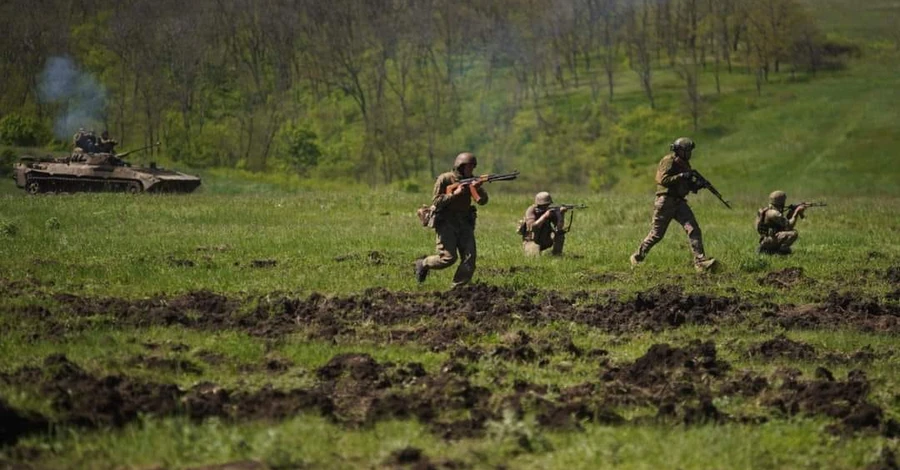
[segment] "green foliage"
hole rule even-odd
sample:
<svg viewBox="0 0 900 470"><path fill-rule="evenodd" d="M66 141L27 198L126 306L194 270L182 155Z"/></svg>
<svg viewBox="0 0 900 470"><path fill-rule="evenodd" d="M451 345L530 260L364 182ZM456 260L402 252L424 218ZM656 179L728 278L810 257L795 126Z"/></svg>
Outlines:
<svg viewBox="0 0 900 470"><path fill-rule="evenodd" d="M0 143L8 145L23 146L36 146L50 141L50 131L43 123L31 117L26 117L16 113L9 113L0 120Z"/></svg>
<svg viewBox="0 0 900 470"><path fill-rule="evenodd" d="M308 174L309 171L317 166L322 155L322 151L316 141L318 136L306 127L298 124L287 124L279 131L277 149L279 150L278 155L286 161L290 167L302 175Z"/></svg>
<svg viewBox="0 0 900 470"><path fill-rule="evenodd" d="M61 223L57 217L52 217L48 219L47 219L45 223L45 225L46 229L51 230L57 230L61 227Z"/></svg>
<svg viewBox="0 0 900 470"><path fill-rule="evenodd" d="M16 160L16 154L13 150L8 148L4 148L0 153L0 177L10 176L13 172L13 166Z"/></svg>
<svg viewBox="0 0 900 470"><path fill-rule="evenodd" d="M12 237L18 234L18 225L14 222L7 220L0 220L0 235L8 237Z"/></svg>

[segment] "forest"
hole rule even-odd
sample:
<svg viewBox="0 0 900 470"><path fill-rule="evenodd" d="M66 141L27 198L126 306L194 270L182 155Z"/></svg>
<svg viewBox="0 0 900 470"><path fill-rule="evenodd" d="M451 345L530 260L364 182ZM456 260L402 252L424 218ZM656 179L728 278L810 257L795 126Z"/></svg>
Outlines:
<svg viewBox="0 0 900 470"><path fill-rule="evenodd" d="M841 67L844 59L860 52L852 43L827 38L806 6L796 0L367 0L211 0L181 1L9 0L0 5L0 25L7 38L0 43L0 138L5 145L46 147L65 152L78 128L107 130L129 149L162 140L158 157L194 168L236 168L256 172L281 171L312 179L344 180L376 185L430 177L445 170L453 155L465 149L490 155L489 169L500 171L522 167L556 182L607 188L616 183L614 171L639 154L658 158L660 145L677 136L666 132L715 132L716 97L739 84L759 93L778 82Z"/></svg>

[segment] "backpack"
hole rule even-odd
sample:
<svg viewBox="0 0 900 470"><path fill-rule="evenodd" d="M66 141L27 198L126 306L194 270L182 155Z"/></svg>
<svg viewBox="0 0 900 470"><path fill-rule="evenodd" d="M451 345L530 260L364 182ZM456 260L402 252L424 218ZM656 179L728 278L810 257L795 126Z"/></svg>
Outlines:
<svg viewBox="0 0 900 470"><path fill-rule="evenodd" d="M516 233L524 238L526 236L527 232L527 225L524 219L520 219Z"/></svg>
<svg viewBox="0 0 900 470"><path fill-rule="evenodd" d="M770 230L764 225L765 218L765 214L769 208L765 207L758 210L755 223L756 230L758 234L762 237L768 236Z"/></svg>

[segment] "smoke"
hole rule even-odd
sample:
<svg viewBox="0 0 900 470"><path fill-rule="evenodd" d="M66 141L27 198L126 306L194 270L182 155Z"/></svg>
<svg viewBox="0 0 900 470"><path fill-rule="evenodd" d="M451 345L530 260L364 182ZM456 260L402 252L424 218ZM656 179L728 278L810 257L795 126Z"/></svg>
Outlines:
<svg viewBox="0 0 900 470"><path fill-rule="evenodd" d="M102 125L106 102L106 91L104 86L100 83L89 73L81 71L70 58L63 57L51 57L48 61L40 76L39 91L39 98L42 103L52 103L60 105L60 113L57 117L54 124L54 133L58 138L65 140L71 137L79 128L83 127L88 130Z"/></svg>

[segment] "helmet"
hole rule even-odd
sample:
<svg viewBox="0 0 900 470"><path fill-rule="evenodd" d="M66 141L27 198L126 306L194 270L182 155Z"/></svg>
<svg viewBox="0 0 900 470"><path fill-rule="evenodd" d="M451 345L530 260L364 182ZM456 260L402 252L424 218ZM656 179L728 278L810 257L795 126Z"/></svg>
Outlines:
<svg viewBox="0 0 900 470"><path fill-rule="evenodd" d="M786 193L780 190L776 190L769 195L769 202L773 205L779 207L783 207L786 202Z"/></svg>
<svg viewBox="0 0 900 470"><path fill-rule="evenodd" d="M669 146L672 151L682 150L683 151L691 151L695 148L695 144L690 138L686 137L679 137Z"/></svg>
<svg viewBox="0 0 900 470"><path fill-rule="evenodd" d="M536 194L535 199L535 205L541 206L542 205L548 205L553 203L552 198L549 192L543 191Z"/></svg>
<svg viewBox="0 0 900 470"><path fill-rule="evenodd" d="M454 162L453 168L458 169L463 165L471 163L473 167L477 166L477 160L474 154L468 152L464 152L459 154L456 158Z"/></svg>

